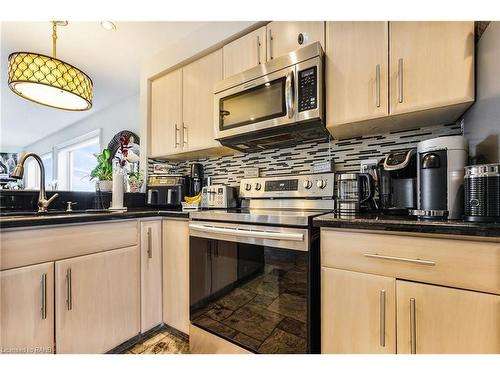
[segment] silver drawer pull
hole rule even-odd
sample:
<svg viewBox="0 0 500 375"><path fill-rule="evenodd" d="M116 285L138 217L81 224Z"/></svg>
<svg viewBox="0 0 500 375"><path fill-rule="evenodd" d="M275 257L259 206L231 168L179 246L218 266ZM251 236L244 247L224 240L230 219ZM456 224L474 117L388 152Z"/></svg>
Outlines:
<svg viewBox="0 0 500 375"><path fill-rule="evenodd" d="M67 297L66 302L67 304L67 310L72 310L72 275L71 268L68 268L66 273L66 277Z"/></svg>
<svg viewBox="0 0 500 375"><path fill-rule="evenodd" d="M47 274L43 272L41 280L41 318L45 320L47 317Z"/></svg>
<svg viewBox="0 0 500 375"><path fill-rule="evenodd" d="M416 305L415 300L414 298L410 298L410 338L411 354L416 354Z"/></svg>
<svg viewBox="0 0 500 375"><path fill-rule="evenodd" d="M380 346L385 347L385 330L386 310L386 291L381 289L380 294Z"/></svg>
<svg viewBox="0 0 500 375"><path fill-rule="evenodd" d="M396 261L405 262L415 264L431 266L435 266L436 263L432 261L426 260L399 257L382 255L366 253L362 255L366 256L364 257L379 259Z"/></svg>
<svg viewBox="0 0 500 375"><path fill-rule="evenodd" d="M147 254L150 259L153 257L152 254L152 245L151 232L151 228L148 228L147 231Z"/></svg>

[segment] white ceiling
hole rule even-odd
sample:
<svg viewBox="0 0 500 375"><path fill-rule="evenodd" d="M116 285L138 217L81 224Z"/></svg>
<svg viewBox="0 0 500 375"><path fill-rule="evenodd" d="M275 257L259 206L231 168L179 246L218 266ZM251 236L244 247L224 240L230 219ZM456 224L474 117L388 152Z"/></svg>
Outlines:
<svg viewBox="0 0 500 375"><path fill-rule="evenodd" d="M0 92L1 108L1 118L0 151L20 149L77 121L139 92L139 75L142 62L149 57L189 36L209 22L115 22L117 31L107 31L101 28L99 22L69 22L68 26L58 28L57 57L81 69L92 78L94 86L93 109L83 112L71 112L54 109L30 102L19 97L11 92L6 81L8 54L17 51L28 51L51 55L52 51L51 26L50 22L1 22L1 58L0 62L2 79Z"/></svg>

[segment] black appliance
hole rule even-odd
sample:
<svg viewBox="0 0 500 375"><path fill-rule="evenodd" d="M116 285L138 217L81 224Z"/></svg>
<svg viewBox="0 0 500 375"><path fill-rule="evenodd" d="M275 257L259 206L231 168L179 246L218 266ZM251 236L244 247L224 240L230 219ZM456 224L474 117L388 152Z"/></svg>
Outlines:
<svg viewBox="0 0 500 375"><path fill-rule="evenodd" d="M199 163L192 163L190 166L190 186L189 193L187 193L191 196L195 196L201 193L202 188L204 179L203 178L203 165Z"/></svg>
<svg viewBox="0 0 500 375"><path fill-rule="evenodd" d="M173 176L169 175L157 176L153 175L148 177L146 189L146 206L166 208L180 208L183 200L189 187L188 179L183 176Z"/></svg>
<svg viewBox="0 0 500 375"><path fill-rule="evenodd" d="M490 164L474 165L465 167L464 186L464 194L465 198L464 207L464 219L468 221L483 222L500 222L500 164Z"/></svg>
<svg viewBox="0 0 500 375"><path fill-rule="evenodd" d="M311 226L313 217L333 210L334 174L317 174L313 175L269 177L243 179L240 184L241 209L225 210L206 210L191 213L189 226L190 240L190 323L205 332L203 336L198 336L195 329L189 339L200 352L214 353L221 338L253 353L320 353L320 265L319 228Z"/></svg>
<svg viewBox="0 0 500 375"><path fill-rule="evenodd" d="M379 207L387 213L392 214L403 214L407 215L409 209L415 209L417 206L417 176L416 149L405 150L393 152L385 156L378 164L377 173L379 196Z"/></svg>

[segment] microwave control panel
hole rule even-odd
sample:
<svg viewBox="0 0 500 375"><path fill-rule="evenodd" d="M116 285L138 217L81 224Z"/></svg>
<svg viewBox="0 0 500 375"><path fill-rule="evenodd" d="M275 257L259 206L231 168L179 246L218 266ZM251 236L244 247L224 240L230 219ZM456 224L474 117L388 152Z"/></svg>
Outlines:
<svg viewBox="0 0 500 375"><path fill-rule="evenodd" d="M318 85L317 80L317 67L315 66L310 68L303 70L298 73L298 111L300 112L309 110L317 108L317 90Z"/></svg>

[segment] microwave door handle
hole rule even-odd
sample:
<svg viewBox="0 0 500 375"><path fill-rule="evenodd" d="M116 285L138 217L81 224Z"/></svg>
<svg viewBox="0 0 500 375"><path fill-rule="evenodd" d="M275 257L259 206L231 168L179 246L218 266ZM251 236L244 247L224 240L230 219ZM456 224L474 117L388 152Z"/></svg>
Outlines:
<svg viewBox="0 0 500 375"><path fill-rule="evenodd" d="M289 233L271 232L252 230L248 230L236 228L229 228L210 226L195 224L189 224L189 228L209 233L222 234L233 235L241 237L252 237L262 239L288 240L293 241L303 241L305 236L301 233Z"/></svg>
<svg viewBox="0 0 500 375"><path fill-rule="evenodd" d="M295 95L294 90L295 92L294 85L294 71L292 70L287 74L285 84L285 98L286 108L288 116L288 118L292 118L294 115L294 99Z"/></svg>

